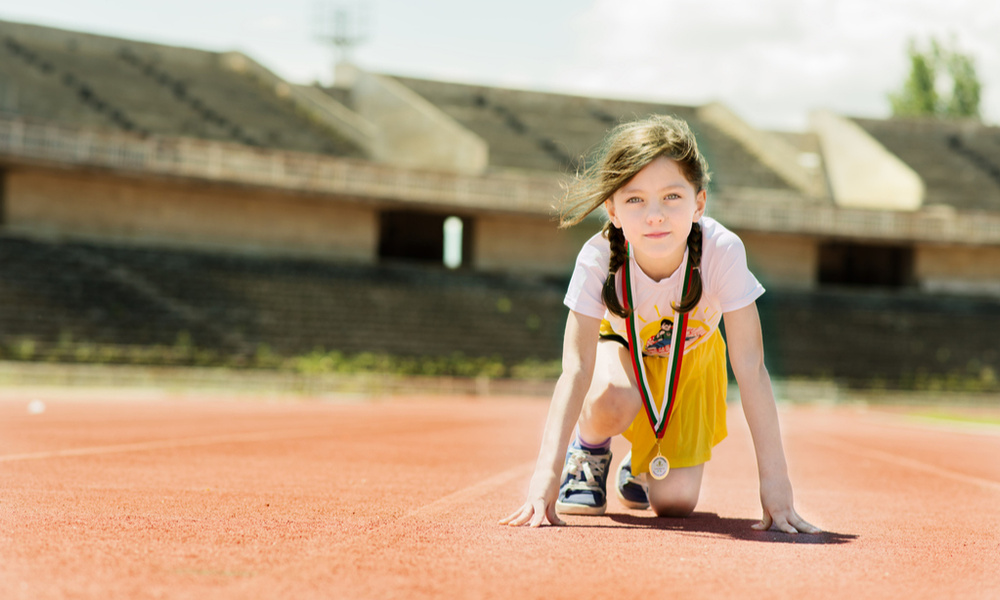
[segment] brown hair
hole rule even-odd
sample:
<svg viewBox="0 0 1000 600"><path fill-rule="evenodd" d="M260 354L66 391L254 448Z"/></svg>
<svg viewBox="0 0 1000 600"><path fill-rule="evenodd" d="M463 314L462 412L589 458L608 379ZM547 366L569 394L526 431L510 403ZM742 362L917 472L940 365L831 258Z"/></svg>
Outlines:
<svg viewBox="0 0 1000 600"><path fill-rule="evenodd" d="M653 115L643 119L619 125L610 132L599 149L596 160L585 166L568 189L560 211L560 227L565 228L579 223L656 158L663 156L676 161L688 182L699 192L707 188L710 178L707 162L698 149L695 137L685 121L671 116ZM604 225L603 234L610 241L611 255L609 263L609 274L602 292L604 302L609 311L618 316L627 317L628 313L622 306L616 290L615 276L627 258L625 239L622 230L609 222ZM672 307L679 312L688 312L696 306L702 296L702 283L700 275L702 236L700 224L694 223L687 241L689 255L694 268L689 287L679 306Z"/></svg>

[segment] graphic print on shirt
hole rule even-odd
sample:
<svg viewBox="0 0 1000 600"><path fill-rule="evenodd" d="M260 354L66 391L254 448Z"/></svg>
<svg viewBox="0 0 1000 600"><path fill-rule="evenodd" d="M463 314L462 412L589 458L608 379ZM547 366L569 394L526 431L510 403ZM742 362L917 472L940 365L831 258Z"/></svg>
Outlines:
<svg viewBox="0 0 1000 600"><path fill-rule="evenodd" d="M640 336L645 342L643 346L643 353L649 356L669 356L670 346L673 330L673 317L661 317L660 319L650 322L641 329ZM685 353L696 345L709 331L709 327L705 322L689 317L685 340Z"/></svg>

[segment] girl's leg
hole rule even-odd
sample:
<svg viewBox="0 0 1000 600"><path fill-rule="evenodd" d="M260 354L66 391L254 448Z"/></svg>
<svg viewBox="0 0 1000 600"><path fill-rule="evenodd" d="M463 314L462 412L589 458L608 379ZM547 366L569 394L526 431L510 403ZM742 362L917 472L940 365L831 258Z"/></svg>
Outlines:
<svg viewBox="0 0 1000 600"><path fill-rule="evenodd" d="M651 507L659 517L686 517L692 514L698 501L704 469L704 463L693 467L681 468L672 468L665 479L659 481L647 475L648 495Z"/></svg>
<svg viewBox="0 0 1000 600"><path fill-rule="evenodd" d="M610 449L610 438L626 430L641 407L638 395L629 377L630 373L623 368L623 359L628 360L628 354L620 344L608 341L598 341L594 373L578 422L578 438L569 447L563 470L559 496L555 506L558 512L565 514L604 514L607 504L607 483L612 455Z"/></svg>
<svg viewBox="0 0 1000 600"><path fill-rule="evenodd" d="M579 436L582 441L589 444L600 444L608 439L625 431L642 408L627 348L613 341L603 340L598 342L592 383L584 403L578 423Z"/></svg>

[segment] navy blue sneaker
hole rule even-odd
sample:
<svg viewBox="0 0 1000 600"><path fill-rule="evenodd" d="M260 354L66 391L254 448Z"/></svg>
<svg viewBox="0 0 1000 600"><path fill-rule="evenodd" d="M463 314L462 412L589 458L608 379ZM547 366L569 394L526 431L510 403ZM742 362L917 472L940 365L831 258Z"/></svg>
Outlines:
<svg viewBox="0 0 1000 600"><path fill-rule="evenodd" d="M617 474L617 495L622 504L630 509L643 510L649 508L648 489L645 479L645 472L637 477L632 475L631 468L631 450L623 460L619 467Z"/></svg>
<svg viewBox="0 0 1000 600"><path fill-rule="evenodd" d="M607 502L606 490L607 478L612 455L610 448L596 449L580 448L575 441L567 452L562 475L562 482L556 506L557 512L564 514L583 515L601 515L605 513Z"/></svg>

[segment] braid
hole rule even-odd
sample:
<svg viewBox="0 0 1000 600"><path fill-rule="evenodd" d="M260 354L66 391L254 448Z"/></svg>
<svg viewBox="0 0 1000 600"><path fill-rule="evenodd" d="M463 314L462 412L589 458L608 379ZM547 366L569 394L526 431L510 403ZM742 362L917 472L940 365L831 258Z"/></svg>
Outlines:
<svg viewBox="0 0 1000 600"><path fill-rule="evenodd" d="M692 270L688 293L683 297L680 305L672 305L674 309L681 313L686 313L694 309L697 305L701 298L703 289L700 269L702 254L702 231L699 223L694 223L688 237L687 242L690 260L692 264Z"/></svg>
<svg viewBox="0 0 1000 600"><path fill-rule="evenodd" d="M623 318L627 318L629 314L619 301L616 285L616 277L619 270L624 264L627 258L626 240L621 229L608 222L605 226L604 233L610 243L611 252L608 276L603 286L602 297L605 305L611 313Z"/></svg>

